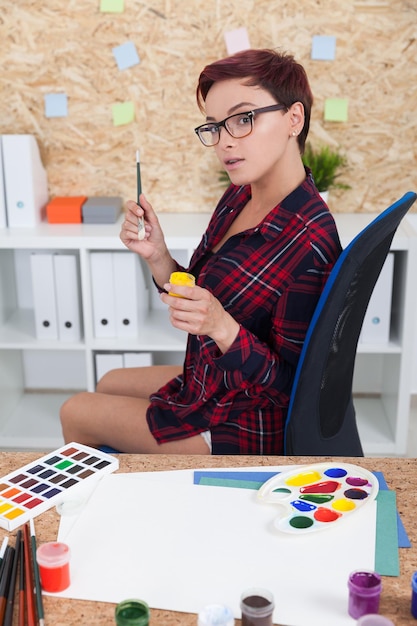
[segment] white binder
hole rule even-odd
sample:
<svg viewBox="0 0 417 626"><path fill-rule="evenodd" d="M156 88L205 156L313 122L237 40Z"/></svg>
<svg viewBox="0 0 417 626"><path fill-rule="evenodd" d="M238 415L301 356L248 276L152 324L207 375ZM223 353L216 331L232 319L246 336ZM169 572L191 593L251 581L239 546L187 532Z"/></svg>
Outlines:
<svg viewBox="0 0 417 626"><path fill-rule="evenodd" d="M78 272L77 258L75 254L54 254L53 258L54 262L55 290L56 298L58 329L58 336L61 341L75 342L80 341L81 337L80 294Z"/></svg>
<svg viewBox="0 0 417 626"><path fill-rule="evenodd" d="M35 328L37 339L58 339L58 333L56 303L55 288L53 256L52 253L32 253L30 259L35 321Z"/></svg>
<svg viewBox="0 0 417 626"><path fill-rule="evenodd" d="M123 355L123 359L124 367L136 367L151 366L153 363L153 357L151 352L125 352Z"/></svg>
<svg viewBox="0 0 417 626"><path fill-rule="evenodd" d="M145 280L138 256L129 252L114 252L113 257L114 285L116 316L116 336L121 337L136 337L138 334L139 324L143 323L149 306L148 297L148 291L146 288Z"/></svg>
<svg viewBox="0 0 417 626"><path fill-rule="evenodd" d="M0 228L5 228L7 225L7 215L6 208L5 191L4 180L3 167L2 146L2 142L0 138Z"/></svg>
<svg viewBox="0 0 417 626"><path fill-rule="evenodd" d="M121 368L123 367L123 353L110 353L96 353L95 356L96 383L101 379L104 374L111 370Z"/></svg>
<svg viewBox="0 0 417 626"><path fill-rule="evenodd" d="M391 305L393 284L394 266L394 253L390 252L388 254L376 283L367 308L359 340L362 343L388 343L390 331Z"/></svg>
<svg viewBox="0 0 417 626"><path fill-rule="evenodd" d="M3 163L5 195L6 200L7 222L9 227L33 227L42 221L48 200L48 192L47 173L43 166L35 137L31 135L2 135Z"/></svg>
<svg viewBox="0 0 417 626"><path fill-rule="evenodd" d="M91 282L94 333L96 337L116 337L115 307L114 278L113 267L113 258L111 252L92 252L90 256Z"/></svg>

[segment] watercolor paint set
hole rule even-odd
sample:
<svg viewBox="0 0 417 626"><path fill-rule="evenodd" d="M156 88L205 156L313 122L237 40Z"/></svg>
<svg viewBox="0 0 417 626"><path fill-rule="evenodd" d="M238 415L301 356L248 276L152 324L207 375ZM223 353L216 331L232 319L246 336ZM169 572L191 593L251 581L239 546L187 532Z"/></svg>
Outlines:
<svg viewBox="0 0 417 626"><path fill-rule="evenodd" d="M63 503L71 495L85 485L99 479L104 475L111 473L118 469L119 463L116 457L93 448L72 442L14 471L0 479L0 527L12 530L55 505Z"/></svg>
<svg viewBox="0 0 417 626"><path fill-rule="evenodd" d="M261 502L278 504L282 508L281 513L273 522L275 529L289 533L300 534L329 528L354 514L376 498L379 488L378 478L366 469L352 464L342 463L323 462L294 469L280 473L265 482L260 488L257 494Z"/></svg>

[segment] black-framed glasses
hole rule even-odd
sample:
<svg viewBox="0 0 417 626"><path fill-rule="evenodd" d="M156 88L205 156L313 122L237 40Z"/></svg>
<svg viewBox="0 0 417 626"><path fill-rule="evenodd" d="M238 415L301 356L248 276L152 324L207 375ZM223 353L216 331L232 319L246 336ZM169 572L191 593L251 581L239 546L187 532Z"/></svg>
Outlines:
<svg viewBox="0 0 417 626"><path fill-rule="evenodd" d="M223 120L219 122L208 122L194 129L201 142L207 147L211 147L217 144L220 139L220 128L224 127L229 134L234 138L242 138L248 135L252 132L254 123L255 116L261 113L282 110L288 108L283 104L276 104L244 112L238 113L227 117Z"/></svg>

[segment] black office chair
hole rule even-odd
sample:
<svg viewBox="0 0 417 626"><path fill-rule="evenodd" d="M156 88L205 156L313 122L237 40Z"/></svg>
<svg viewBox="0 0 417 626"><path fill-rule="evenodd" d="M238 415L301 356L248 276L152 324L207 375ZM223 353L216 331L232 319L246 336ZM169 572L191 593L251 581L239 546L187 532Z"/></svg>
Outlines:
<svg viewBox="0 0 417 626"><path fill-rule="evenodd" d="M343 456L364 456L357 428L355 411L352 395L352 381L358 340L369 300L389 250L394 235L402 219L417 198L417 193L409 192L384 211L356 236L342 252L329 276L308 329L294 379L284 436L284 455Z"/></svg>

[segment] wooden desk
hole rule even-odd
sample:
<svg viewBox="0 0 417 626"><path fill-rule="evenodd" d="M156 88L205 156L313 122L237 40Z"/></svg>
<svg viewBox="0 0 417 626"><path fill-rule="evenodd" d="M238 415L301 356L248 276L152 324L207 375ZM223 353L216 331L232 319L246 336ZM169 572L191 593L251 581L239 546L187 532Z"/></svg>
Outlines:
<svg viewBox="0 0 417 626"><path fill-rule="evenodd" d="M382 471L390 489L396 490L398 510L412 543L412 548L400 549L400 577L383 577L383 588L380 607L380 612L391 619L396 626L410 626L414 621L410 613L411 601L411 575L417 568L417 521L415 513L417 502L417 459L401 458L366 458L358 460L358 464L370 470ZM263 466L318 462L324 460L335 461L335 458L230 456L214 456L210 457L155 455L134 455L124 454L119 456L120 462L120 472L136 472L176 470L197 468L236 467ZM81 624L92 626L114 626L114 604L64 599L44 596L45 626L73 626ZM151 626L196 626L197 620L195 614L188 614L151 609ZM59 516L54 508L36 518L37 541L42 542L56 539L59 523ZM0 453L0 477L40 457L43 453L7 453ZM5 534L4 530L0 528L0 542ZM341 461L352 462L352 459L338 459ZM16 611L14 624L18 624Z"/></svg>

